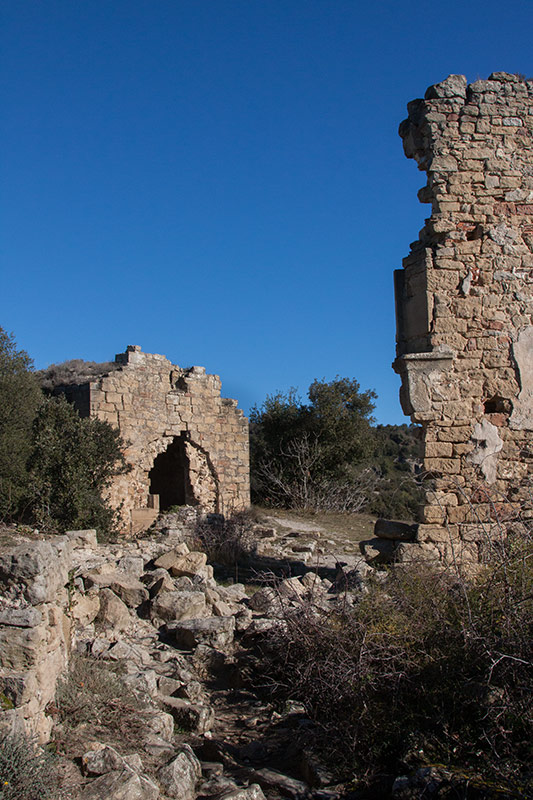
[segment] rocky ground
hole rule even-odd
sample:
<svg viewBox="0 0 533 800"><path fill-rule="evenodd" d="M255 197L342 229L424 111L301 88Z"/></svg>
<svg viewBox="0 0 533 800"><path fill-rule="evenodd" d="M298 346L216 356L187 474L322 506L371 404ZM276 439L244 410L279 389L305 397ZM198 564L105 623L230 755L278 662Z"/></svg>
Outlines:
<svg viewBox="0 0 533 800"><path fill-rule="evenodd" d="M73 626L70 636L69 676L60 680L55 698L46 706L46 719L53 722L50 740L62 759L64 792L73 800L204 800L255 800L284 797L329 800L345 797L378 797L354 790L323 766L312 750L314 724L300 704L276 707L266 693L254 688L252 659L257 639L303 603L327 610L339 602L355 602L370 578L379 578L379 571L360 555L357 539L368 532L366 518L355 533L284 514L264 514L251 526L256 544L246 564L238 568L209 564L199 544L194 510L186 510L163 518L144 537L115 544L97 544L94 531L74 532L53 542L53 548L72 548L68 585L68 614ZM1 565L6 625L34 624L17 620L34 591L32 611L45 608L47 588L34 592L41 578L28 578L27 547L7 532L11 554ZM395 797L409 797L399 777ZM11 685L6 677L3 683L5 697ZM215 528L223 523L215 518L210 524ZM65 578L53 578L58 586Z"/></svg>

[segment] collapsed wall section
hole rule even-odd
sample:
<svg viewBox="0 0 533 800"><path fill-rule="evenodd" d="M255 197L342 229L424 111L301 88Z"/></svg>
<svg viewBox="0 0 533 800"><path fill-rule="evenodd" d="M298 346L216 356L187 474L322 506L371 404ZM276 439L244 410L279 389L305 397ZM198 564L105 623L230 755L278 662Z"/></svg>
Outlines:
<svg viewBox="0 0 533 800"><path fill-rule="evenodd" d="M219 376L206 374L204 367L180 368L161 355L145 353L137 346L129 346L124 353L117 355L113 369L81 385L60 388L80 411L105 421L118 428L127 445L125 455L132 471L116 478L109 492L110 503L115 507L122 506L122 515L132 532L148 525L157 516L157 512L173 505L197 505L207 512L228 514L249 507L249 474L248 423L236 401L220 397L221 384Z"/></svg>
<svg viewBox="0 0 533 800"><path fill-rule="evenodd" d="M423 427L424 469L434 479L421 512L418 539L428 552L442 559L479 558L487 541L501 534L502 524L518 515L533 517L531 497L533 417L533 82L508 73L493 73L488 80L479 80L469 85L463 76L454 75L427 90L425 97L408 104L409 117L399 127L407 158L414 158L429 178L418 199L432 205L432 213L395 278L397 318L397 356L394 367L402 379L400 398L404 412Z"/></svg>

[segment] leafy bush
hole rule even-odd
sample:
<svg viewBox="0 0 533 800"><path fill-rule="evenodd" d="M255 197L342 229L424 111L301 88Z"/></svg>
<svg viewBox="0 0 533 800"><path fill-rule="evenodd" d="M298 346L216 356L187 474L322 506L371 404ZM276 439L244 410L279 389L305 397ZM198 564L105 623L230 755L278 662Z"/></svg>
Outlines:
<svg viewBox="0 0 533 800"><path fill-rule="evenodd" d="M56 800L60 796L58 771L54 756L40 748L35 740L21 734L5 734L0 737L0 800L45 800L50 797Z"/></svg>
<svg viewBox="0 0 533 800"><path fill-rule="evenodd" d="M127 470L123 454L124 444L118 432L106 423L96 419L83 418L62 398L44 399L33 369L31 360L25 351L18 350L13 337L0 328L0 519L18 519L49 529L65 530L69 528L97 527L101 533L109 533L118 519L117 511L109 508L105 500L105 492L113 477ZM65 363L62 372L58 367L50 368L51 377L76 378L113 365L77 361Z"/></svg>
<svg viewBox="0 0 533 800"><path fill-rule="evenodd" d="M123 454L124 444L118 431L106 423L94 418L80 418L78 412L61 397L47 399L41 404L33 424L32 447L28 463L31 491L29 506L32 517L40 527L56 529L62 531L71 528L96 528L107 533L117 521L117 512L108 507L103 496L113 477L128 470Z"/></svg>
<svg viewBox="0 0 533 800"><path fill-rule="evenodd" d="M286 617L284 625L274 629L264 641L259 662L270 690L282 700L291 699L304 702L321 730L321 745L332 766L339 765L350 771L395 773L408 767L438 762L455 765L527 795L533 786L531 768L533 732L533 541L527 526L492 547L492 557L480 574L469 580L457 573L435 571L423 566L394 568L384 586L376 584L359 603L328 614L310 606Z"/></svg>
<svg viewBox="0 0 533 800"><path fill-rule="evenodd" d="M17 514L27 489L28 479L26 463L31 447L32 422L42 398L38 383L31 371L32 363L26 352L18 349L13 337L0 327L0 519L13 519Z"/></svg>

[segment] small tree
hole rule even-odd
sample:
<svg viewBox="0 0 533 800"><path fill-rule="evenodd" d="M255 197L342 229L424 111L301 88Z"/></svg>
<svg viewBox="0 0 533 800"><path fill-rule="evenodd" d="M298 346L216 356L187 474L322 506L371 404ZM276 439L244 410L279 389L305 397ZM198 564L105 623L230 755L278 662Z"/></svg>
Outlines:
<svg viewBox="0 0 533 800"><path fill-rule="evenodd" d="M373 399L377 396L371 391L361 392L358 382L352 379L338 377L330 382L315 380L308 389L309 404L303 403L294 390L267 397L261 408L254 407L251 411L251 456L252 490L256 500L276 505L305 509L323 507L323 498L333 496L333 488L342 509L358 510L362 506L360 489L368 490L368 479L361 483L360 474L364 460L371 454L373 445L372 421Z"/></svg>
<svg viewBox="0 0 533 800"><path fill-rule="evenodd" d="M107 506L103 495L114 477L128 470L123 453L124 443L119 432L107 423L97 419L81 418L76 410L62 398L50 398L44 400L38 411L33 427L33 445L28 464L31 486L30 505L33 517L39 526L61 530L94 527L106 532L112 529L116 521L117 512Z"/></svg>
<svg viewBox="0 0 533 800"><path fill-rule="evenodd" d="M32 362L26 351L18 349L14 337L0 327L0 519L10 519L16 516L23 497L27 489L27 479L26 463L31 447L32 424L38 407L42 399L42 395L36 379L32 372Z"/></svg>

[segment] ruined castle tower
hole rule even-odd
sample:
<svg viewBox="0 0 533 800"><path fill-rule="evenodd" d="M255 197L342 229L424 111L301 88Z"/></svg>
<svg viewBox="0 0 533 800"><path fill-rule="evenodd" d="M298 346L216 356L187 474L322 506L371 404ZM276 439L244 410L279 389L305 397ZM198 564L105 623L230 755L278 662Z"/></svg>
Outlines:
<svg viewBox="0 0 533 800"><path fill-rule="evenodd" d="M110 491L110 502L115 508L121 504L126 533L146 528L156 518L158 510L186 504L200 506L204 511L228 514L249 507L249 475L248 422L234 400L220 397L220 377L206 374L204 367L179 368L162 355L143 353L139 346L130 346L89 380L58 384L52 391L64 394L77 408L82 416L94 416L118 428L127 446L125 455L132 471L115 479Z"/></svg>
<svg viewBox="0 0 533 800"><path fill-rule="evenodd" d="M514 516L533 517L533 81L505 73L493 73L488 80L480 80L468 85L464 76L454 75L428 89L424 98L408 104L409 117L399 126L405 152L427 175L427 185L419 191L420 202L432 204L432 213L395 278L397 313L397 356L394 367L402 377L401 400L403 411L423 428L424 469L434 479L423 506L418 530L419 550L447 561L460 557L480 558L485 547Z"/></svg>

